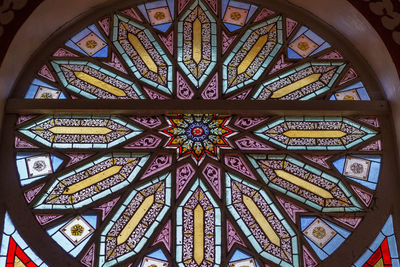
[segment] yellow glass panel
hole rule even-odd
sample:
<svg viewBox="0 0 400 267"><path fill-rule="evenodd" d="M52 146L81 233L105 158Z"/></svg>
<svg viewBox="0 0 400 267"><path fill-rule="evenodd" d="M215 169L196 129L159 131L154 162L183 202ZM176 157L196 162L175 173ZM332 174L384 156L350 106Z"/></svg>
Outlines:
<svg viewBox="0 0 400 267"><path fill-rule="evenodd" d="M382 258L373 266L376 267L384 267L383 259Z"/></svg>
<svg viewBox="0 0 400 267"><path fill-rule="evenodd" d="M270 224L255 203L251 198L245 195L243 195L243 202L246 206L254 218L270 241L271 242L277 246L280 247L280 239Z"/></svg>
<svg viewBox="0 0 400 267"><path fill-rule="evenodd" d="M271 98L280 98L295 91L299 89L315 82L319 80L322 74L312 74L289 85L277 90L272 94Z"/></svg>
<svg viewBox="0 0 400 267"><path fill-rule="evenodd" d="M17 267L26 267L26 266L16 255L14 259L14 265L12 266Z"/></svg>
<svg viewBox="0 0 400 267"><path fill-rule="evenodd" d="M147 212L151 207L154 203L155 197L154 195L149 195L151 196L146 197L134 214L132 216L117 238L117 245L120 245L126 242L132 233L139 224Z"/></svg>
<svg viewBox="0 0 400 267"><path fill-rule="evenodd" d="M332 194L328 191L303 179L289 173L283 170L275 170L273 171L277 174L276 175L285 180L302 188L326 199L330 199L334 198Z"/></svg>
<svg viewBox="0 0 400 267"><path fill-rule="evenodd" d="M100 135L104 135L109 133L113 131L112 130L106 127L101 127L81 126L83 127L77 126L54 126L56 127L49 128L49 131L55 134L72 134L83 135L87 134Z"/></svg>
<svg viewBox="0 0 400 267"><path fill-rule="evenodd" d="M96 174L76 183L66 188L63 193L65 195L70 195L80 191L84 189L110 177L118 173L119 173L123 166L113 166L109 168Z"/></svg>
<svg viewBox="0 0 400 267"><path fill-rule="evenodd" d="M250 65L254 60L259 53L267 42L268 40L268 34L261 36L250 50L246 56L243 60L238 67L238 75L242 74L243 73L247 70Z"/></svg>
<svg viewBox="0 0 400 267"><path fill-rule="evenodd" d="M347 135L348 134L344 132L339 130L290 130L283 133L283 135L284 135L291 138L339 138L343 137Z"/></svg>
<svg viewBox="0 0 400 267"><path fill-rule="evenodd" d="M134 48L137 52L140 57L151 72L158 73L158 68L156 64L151 57L140 41L136 36L131 33L128 33L128 39L130 43Z"/></svg>
<svg viewBox="0 0 400 267"><path fill-rule="evenodd" d="M202 38L201 23L199 19L197 18L193 23L193 41L192 39L193 45L193 59L198 65L201 60L202 56Z"/></svg>
<svg viewBox="0 0 400 267"><path fill-rule="evenodd" d="M201 265L204 259L204 211L202 207L198 204L194 210L194 259L197 264L197 265Z"/></svg>
<svg viewBox="0 0 400 267"><path fill-rule="evenodd" d="M79 79L86 82L103 90L108 92L113 95L121 97L126 96L126 93L122 90L101 80L98 79L83 72L74 72L75 76Z"/></svg>

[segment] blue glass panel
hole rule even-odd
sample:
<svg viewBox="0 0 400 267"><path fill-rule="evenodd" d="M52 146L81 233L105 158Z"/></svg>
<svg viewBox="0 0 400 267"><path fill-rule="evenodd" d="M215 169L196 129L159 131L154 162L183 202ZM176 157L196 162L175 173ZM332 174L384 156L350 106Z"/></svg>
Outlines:
<svg viewBox="0 0 400 267"><path fill-rule="evenodd" d="M15 242L35 265L41 267L48 267L48 265L43 262L27 244L19 234L11 220L9 213L5 211L3 231L1 243L0 254L0 266L8 266L6 263L10 238L14 239Z"/></svg>
<svg viewBox="0 0 400 267"><path fill-rule="evenodd" d="M94 57L108 57L108 46L106 40L94 24L92 24L75 35L69 40L64 44L67 46L84 55Z"/></svg>

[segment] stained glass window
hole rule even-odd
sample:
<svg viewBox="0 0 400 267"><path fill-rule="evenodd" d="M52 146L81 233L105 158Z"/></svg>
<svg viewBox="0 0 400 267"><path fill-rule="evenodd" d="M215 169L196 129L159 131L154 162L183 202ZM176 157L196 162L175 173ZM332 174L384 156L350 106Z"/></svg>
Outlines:
<svg viewBox="0 0 400 267"><path fill-rule="evenodd" d="M17 85L7 107L6 125L15 130L7 137L14 164L7 165L7 173L14 173L12 185L18 188L19 200L44 238L44 242L57 246L54 250L74 264L90 267L99 266L300 266L334 265L353 245L363 243L344 263L348 265L388 266L398 264L398 255L391 216L367 253L368 242L361 242L360 235L367 234L370 221L381 221L381 225L374 226L368 238L371 243L389 215L389 208L380 208L382 192L394 180L390 175L391 157L387 110L378 87L367 79L368 71L358 65L357 56L352 56L324 32L290 15L282 8L260 1L253 2L229 0L161 0L122 4L93 15L90 23L77 23L73 34L57 36L24 74L25 79ZM0 259L10 265L20 261L27 266L46 266L33 252L40 249L33 245L30 250L9 221L11 216L7 212Z"/></svg>

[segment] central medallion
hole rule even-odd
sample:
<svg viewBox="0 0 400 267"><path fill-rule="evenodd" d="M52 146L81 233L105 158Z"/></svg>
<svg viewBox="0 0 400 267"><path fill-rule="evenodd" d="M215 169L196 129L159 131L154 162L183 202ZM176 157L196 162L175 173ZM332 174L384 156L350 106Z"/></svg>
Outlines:
<svg viewBox="0 0 400 267"><path fill-rule="evenodd" d="M163 133L170 137L166 147L172 148L176 148L178 152L178 157L181 158L191 155L195 161L199 162L203 159L205 154L207 154L215 158L219 158L219 148L230 148L230 145L225 138L234 133L233 131L227 127L229 121L228 117L209 114L184 114L166 118L170 126L162 131Z"/></svg>

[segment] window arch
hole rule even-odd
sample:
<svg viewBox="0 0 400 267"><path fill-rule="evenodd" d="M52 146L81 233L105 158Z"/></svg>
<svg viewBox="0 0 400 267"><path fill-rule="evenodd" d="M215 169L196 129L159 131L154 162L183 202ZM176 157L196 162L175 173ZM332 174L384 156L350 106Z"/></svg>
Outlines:
<svg viewBox="0 0 400 267"><path fill-rule="evenodd" d="M209 208L211 204L215 221L218 221L217 213L221 210L228 217L229 223L220 223L222 231L219 237L213 236L215 241L230 230L235 231L240 241L225 256L221 253L221 260L226 264L238 249L255 258L259 264L273 262L273 254L267 252L263 257L256 255L257 240L252 244L245 240L251 238L244 233L249 232L251 225L245 223L239 224L233 214L230 215L227 193L224 193L224 184L230 180L232 186L235 183L243 183L242 178L247 182L240 187L263 192L263 199L256 201L250 197L255 194L241 196L242 203L271 243L277 247L284 241L298 247L301 250L304 242L305 250L295 253L292 247L292 262L299 261L308 253L316 261L325 260L324 254L331 252L323 249L340 236L343 240L347 238L345 231L338 235L340 227L352 233L351 227L333 218L347 217L347 214L326 215L340 212L322 205L312 204L307 197L295 197L294 201L289 189L271 182L271 177L297 186L297 193L301 190L307 190L320 198L334 199L326 187L317 186L305 178L314 175L321 183L330 180L325 177L332 175L330 182L337 184L336 190L343 195L345 193L350 209L345 209L355 223L359 217L365 218L360 227L369 219L376 222L376 211L365 214L362 211L368 210L368 203L362 204L364 194L373 192L376 177L368 179L361 186L354 180L365 180L364 176L345 178L342 170L349 165L370 171L372 165L378 165L381 152L360 152L373 139L374 149L380 150L378 140L386 132L369 116L378 116L381 124L388 124L385 109L379 101L381 98L375 82L366 75L369 71L355 65L358 62L356 59L349 61L341 58L340 54L347 55L346 50L327 48L332 43L330 38L312 29L303 29L299 20L292 23L297 24L291 35L288 35L288 27L292 19L286 18L285 13L271 3L272 7L248 4L247 14L244 7L231 0L223 13L222 6L218 5L219 17L213 15L213 7L208 2L190 3L178 14L170 11L179 9L179 3L170 6L170 2L151 8L145 7L143 14L149 16L154 8L158 12L169 10L173 24L175 37L172 40L180 40L175 29L188 26L193 32L192 42L203 38L212 40L205 43L215 50L215 55L204 53L205 45L200 42L202 54L195 53L196 44L183 51L190 38L181 42L183 48L181 53L176 48L180 41L174 43L175 50L167 49L171 28L162 33L168 23L158 25L159 30L141 25L146 24L146 17L141 15L140 9L120 8L125 11L109 19L118 24L120 20L127 24L119 30L126 31L124 39L107 37L107 31L102 28L103 23L96 19L95 26L89 26L81 32L82 24L69 31L73 37L67 41L59 40L66 44L52 56L46 67L35 68L40 71L36 74L27 70L27 75L38 75L33 80L23 79L13 97L37 98L72 98L66 101L9 101L9 112L55 114L38 117L19 116L16 133L18 140L17 163L24 162L26 170L41 170L35 174L27 172L25 177L19 168L21 182L25 185L24 192L35 192L28 189L34 189L44 181L48 181L29 207L41 219L44 214L61 210L49 204L54 187L65 188L61 174L72 174L73 166L60 170L78 158L75 152L92 152L97 150L100 154L82 160L87 155L79 154L81 162L74 166L81 166L82 172L77 174L89 176L70 186L60 194L69 195L82 191L84 185L93 186L93 194L84 197L96 197L95 204L112 203L122 190L110 185L106 190L119 191L103 198L110 201L96 200L101 198L94 183L119 175L123 165L116 165L116 162L127 160L126 167L137 163L132 172L138 172L145 181L159 179L168 185L169 180L177 182L180 172L194 176L186 179L183 189L164 187L180 197L172 196L171 211L185 195L191 200L190 193L201 194ZM104 226L90 224L89 216L97 216L97 224L104 218L92 210L98 207L85 198L75 207L71 205L76 202L68 195L62 203L68 212L63 212L63 218L56 218L62 224L52 236L59 235L64 228L76 226L84 232L95 232L94 227L101 237L100 229L105 229ZM273 201L275 204L269 205L276 217L284 216L285 223L280 223L289 234L292 230L291 241L277 235L277 231L266 218L269 218L259 207ZM118 200L117 205L128 205L125 201L138 198L134 190L142 184L139 177L128 175L124 197ZM317 232L334 232L319 249L315 247L315 240L304 238L308 228L317 229ZM193 101L108 100L88 101L80 98L194 98ZM177 235L179 213L184 214L186 201L181 201L175 212L168 211L172 224L169 227ZM359 103L336 103L327 100L330 98L371 98L378 101ZM285 98L296 100L316 97L319 101L310 100L310 102L276 102L262 99L265 102L252 101L252 98ZM229 19L238 18L235 12L246 15L250 20L243 30L234 28L242 25L228 24ZM285 208L291 205L304 209L305 216L296 216L293 223ZM79 242L68 251L81 257L93 247L87 243L84 249L78 251ZM153 208L155 193L147 196L139 208ZM211 169L211 173L221 173L219 185L213 185L207 176ZM200 204L193 206L195 218L204 217L205 207ZM359 80L345 81L360 69L355 76L362 75L363 86L347 87L357 83ZM200 149L190 148L188 142L180 141L184 135L187 139L204 145ZM248 91L247 100L231 102L227 100ZM142 59L141 65L159 75L147 75L135 65ZM257 59L262 66L252 72L259 72L251 76L247 72ZM82 117L83 115L61 116L60 113L96 113L100 115ZM338 159L324 166L324 159L315 156L327 155ZM151 225L160 232L162 224L169 225L169 219ZM224 44L237 35L223 57ZM218 247L217 242L214 243L215 248L228 248L228 241L221 241ZM100 245L95 246L95 262L100 260ZM304 178L293 172L293 168L307 171ZM277 53L269 60L259 53ZM236 72L238 77L228 73L236 67L230 64L237 61ZM288 166L288 170L271 167L275 164ZM62 140L63 135L76 140L69 143ZM41 148L29 150L27 141ZM190 55L190 59L179 61L179 55ZM117 207L110 213L117 217L121 215ZM343 144L342 136L350 136L351 141ZM351 236L340 248L342 251L351 241ZM134 225L136 216L131 217L127 225ZM203 254L197 253L197 262L194 254L193 259L197 264ZM338 110L345 116L338 118L333 116ZM323 139L325 149L315 145ZM345 152L325 153L325 150L341 150ZM173 251L175 259L179 249L178 243ZM310 88L300 93L305 82ZM152 163L170 165L164 169ZM120 232L120 244L127 243ZM187 16L195 18L190 27ZM234 186L225 188L226 192L233 192ZM244 36L253 34L252 43ZM146 118L142 115L150 113L156 117ZM100 61L106 54L110 62ZM95 241L94 237L81 239L92 242ZM104 114L119 114L118 116L104 117ZM167 148L179 148L175 154ZM273 32L263 35L256 30ZM61 155L62 152L70 154L70 159ZM252 47L248 52L242 47L246 45ZM147 155L137 153L147 153L149 148L155 150ZM91 167L95 161L100 170ZM199 65L207 66L201 69L202 75L199 74ZM350 185L358 185L362 193ZM41 197L46 190L49 198ZM325 79L325 85L315 85ZM168 259L168 249L162 249ZM296 68L296 75L288 71ZM213 34L213 25L219 30ZM229 62L229 53L235 52ZM75 219L69 225L66 219ZM322 112L325 117L314 116ZM290 127L283 130L280 124ZM82 224L77 223L78 213ZM198 8L190 13L190 7ZM220 45L212 45L214 39ZM142 147L153 143L154 147ZM263 14L266 16L254 23ZM250 16L252 8L257 10ZM147 172L153 168L158 172ZM36 178L50 174L47 178ZM380 212L390 214L382 208ZM125 52L118 50L125 46ZM174 68L173 74L167 68ZM111 167L103 167L108 164L115 165ZM134 254L132 260L139 260ZM275 71L276 66L284 67ZM313 153L308 151L317 150L319 153ZM363 145L358 145L360 137ZM42 167L51 165L53 169ZM285 260L290 261L285 252ZM241 82L233 79L235 78L244 80ZM224 115L205 115L211 113ZM139 255L146 256L142 250ZM217 224L213 233L217 233ZM143 218L147 213L142 211ZM78 80L85 82L84 86ZM281 258L279 264L284 264ZM74 53L77 57L67 53Z"/></svg>

